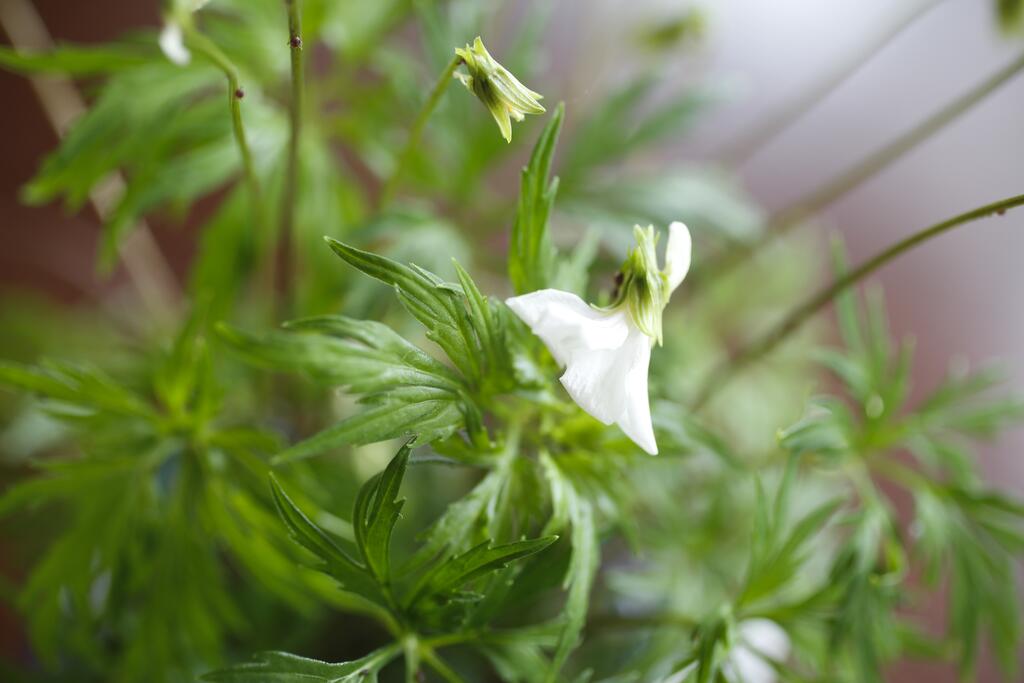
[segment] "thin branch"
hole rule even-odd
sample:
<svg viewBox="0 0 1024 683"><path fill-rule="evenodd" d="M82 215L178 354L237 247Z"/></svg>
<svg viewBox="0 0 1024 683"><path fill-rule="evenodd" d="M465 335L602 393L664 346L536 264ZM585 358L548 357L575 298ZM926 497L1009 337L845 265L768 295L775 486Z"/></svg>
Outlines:
<svg viewBox="0 0 1024 683"><path fill-rule="evenodd" d="M874 56L898 37L919 18L939 4L943 0L927 0L903 15L881 33L870 36L864 45L855 50L851 58L842 62L811 87L808 91L761 124L717 155L727 166L736 167L744 165L761 152L769 143L791 127L833 93L872 60Z"/></svg>
<svg viewBox="0 0 1024 683"><path fill-rule="evenodd" d="M139 219L134 229L119 246L120 257L127 273L141 300L154 317L163 321L172 321L178 314L179 288L175 275L160 250L145 220ZM74 122L87 111L84 101L71 80L63 77L48 75L44 77L30 77L29 81L39 100L44 113L58 136L64 137ZM48 51L54 48L53 42L38 12L28 0L0 0L0 24L17 51ZM91 204L102 222L106 222L125 193L125 182L121 174L114 174L92 189L89 196Z"/></svg>
<svg viewBox="0 0 1024 683"><path fill-rule="evenodd" d="M240 83L237 69L227 56L209 38L189 26L186 33L187 44L194 50L208 59L225 74L227 82L227 99L232 122L233 133L242 163L245 178L249 191L254 224L259 226L260 234L269 235L267 215L264 204L264 197L247 137L241 110L241 102L245 95Z"/></svg>
<svg viewBox="0 0 1024 683"><path fill-rule="evenodd" d="M694 402L694 410L700 409L740 370L770 352L841 292L863 279L903 253L933 238L960 226L994 214L1001 215L1007 210L1024 204L1024 195L1019 195L989 204L951 218L920 231L889 247L842 276L800 305L769 331L722 362L712 371L701 387Z"/></svg>
<svg viewBox="0 0 1024 683"><path fill-rule="evenodd" d="M462 62L461 58L454 56L440 76L431 92L418 114L414 122L405 145L397 160L391 175L382 189L379 205L381 209L386 208L393 199L401 181L404 172L418 144L427 121L439 103L457 68Z"/></svg>
<svg viewBox="0 0 1024 683"><path fill-rule="evenodd" d="M421 655L424 661L433 669L448 683L464 683L464 680L452 669L430 648L424 648L421 648Z"/></svg>
<svg viewBox="0 0 1024 683"><path fill-rule="evenodd" d="M287 10L291 69L291 97L289 111L290 129L280 231L277 246L278 264L276 270L278 295L280 307L278 318L287 318L291 312L290 294L294 277L294 236L297 208L297 192L299 176L299 155L302 127L304 95L304 58L300 0L285 0Z"/></svg>
<svg viewBox="0 0 1024 683"><path fill-rule="evenodd" d="M720 278L742 264L775 239L798 227L805 219L830 205L881 171L952 122L995 91L1024 69L1024 53L1015 60L908 132L801 199L778 211L769 218L764 233L752 243L737 245L708 260L693 274L689 289L691 294L699 287L707 285L708 278Z"/></svg>

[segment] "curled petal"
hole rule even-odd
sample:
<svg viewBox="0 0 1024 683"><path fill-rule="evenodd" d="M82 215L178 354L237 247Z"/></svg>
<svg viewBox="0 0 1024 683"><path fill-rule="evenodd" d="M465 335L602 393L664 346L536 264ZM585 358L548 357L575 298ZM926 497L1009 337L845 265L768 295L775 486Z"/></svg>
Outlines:
<svg viewBox="0 0 1024 683"><path fill-rule="evenodd" d="M159 37L159 46L167 58L172 62L180 66L185 66L191 61L191 52L185 47L183 33L181 27L178 23L169 20L164 26Z"/></svg>
<svg viewBox="0 0 1024 683"><path fill-rule="evenodd" d="M685 224L677 221L670 224L669 229L669 235L666 252L666 270L670 292L675 290L685 277L690 267L692 246L691 236Z"/></svg>
<svg viewBox="0 0 1024 683"><path fill-rule="evenodd" d="M586 412L605 424L618 424L630 438L648 453L658 454L650 416L647 380L652 340L636 327L625 309L610 312L595 310L574 294L548 289L509 299L506 303L543 341L558 363L566 367L561 382L575 402Z"/></svg>

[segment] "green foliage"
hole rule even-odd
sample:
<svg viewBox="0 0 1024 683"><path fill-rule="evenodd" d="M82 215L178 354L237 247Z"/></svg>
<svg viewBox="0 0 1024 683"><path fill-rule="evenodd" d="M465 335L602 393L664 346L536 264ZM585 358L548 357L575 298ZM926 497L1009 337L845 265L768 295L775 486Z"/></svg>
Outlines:
<svg viewBox="0 0 1024 683"><path fill-rule="evenodd" d="M534 2L504 12L492 2L215 0L188 16L189 65L168 62L152 29L105 45L63 45L43 54L0 48L0 68L79 80L90 103L23 190L27 202L106 207L98 263L112 272L131 233L147 220L159 234L169 219L196 227L195 251L176 310L155 310L119 287L123 278L147 292L151 264L132 260L101 305L83 301L74 311L28 299L0 303L0 416L0 510L4 571L0 591L24 617L32 654L0 667L4 680L284 682L411 681L731 681L754 677L742 665L755 660L785 681L878 682L889 663L909 656L938 660L969 681L990 649L1012 679L1020 634L1014 571L1024 547L1024 505L983 482L974 447L1024 418L1024 404L999 392L1000 372L956 370L920 399L912 390L912 344L892 340L880 292L846 293L835 302L841 345L813 352L830 392L804 400L814 376L802 364L767 364L735 384L720 410L694 413L685 405L704 368L795 303L814 282L813 246L781 245L725 283L677 297L664 313L664 345L652 353L651 406L661 456L647 457L616 427L596 421L569 399L551 353L497 297L553 287L607 303L634 225L684 220L695 234L698 256L758 237L765 215L729 171L674 164L664 154L721 96L713 83L678 87L661 76L669 48L700 45L697 11L626 32L654 58L607 92L589 74L543 122L526 119L508 145L476 101L445 87L415 146L405 151L409 128L456 47L481 34L515 78L559 99L543 39L553 3ZM301 12L306 85L293 199L285 198L291 84L288 6ZM949 621L937 636L918 621L921 605L946 598ZM1019 24L1019 3L998 4L1004 26ZM406 163L399 194L382 199L400 163ZM291 259L278 228L294 212ZM751 625L767 627L777 642L757 641ZM517 197L506 181L523 159Z"/></svg>
<svg viewBox="0 0 1024 683"><path fill-rule="evenodd" d="M219 683L268 683L272 681L322 681L326 683L376 683L379 671L400 652L399 646L391 646L376 651L358 660L346 663L330 664L285 653L273 652L264 653L258 657L257 661L204 675L203 680Z"/></svg>
<svg viewBox="0 0 1024 683"><path fill-rule="evenodd" d="M515 224L512 229L508 261L509 277L516 293L523 294L545 288L553 284L556 254L548 229L548 223L558 186L558 178L548 180L554 153L564 117L564 104L559 104L538 140L531 155L530 162L522 171L520 192Z"/></svg>
<svg viewBox="0 0 1024 683"><path fill-rule="evenodd" d="M278 441L271 435L225 423L207 346L194 327L188 327L148 371L128 384L92 367L50 362L34 366L4 363L0 369L0 383L37 395L44 411L68 427L82 449L80 456L38 462L40 475L8 488L0 499L0 515L27 520L37 518L40 508L66 516L70 530L47 550L17 600L29 610L32 633L43 654L53 659L66 650L85 657L91 668L123 680L167 680L181 670L181 664L197 658L215 662L227 637L244 632L245 613L229 589L220 555L226 551L247 575L281 599L308 612L313 606L314 584L287 568L282 538L264 511L254 481L266 468L252 453L274 449ZM121 623L134 623L134 638L111 648L91 636L94 631L116 628ZM258 543L244 540L259 533Z"/></svg>
<svg viewBox="0 0 1024 683"><path fill-rule="evenodd" d="M425 442L448 437L465 424L465 415L476 410L466 399L462 382L457 375L381 323L355 320L341 316L329 316L296 321L289 326L296 332L279 332L256 335L225 326L220 327L221 338L254 363L277 370L303 373L321 380L343 384L347 390L362 396L365 410L286 450L277 457L278 463L305 458L342 445L371 443L415 433Z"/></svg>
<svg viewBox="0 0 1024 683"><path fill-rule="evenodd" d="M987 633L1006 671L1014 670L1014 648L1021 632L1012 576L1013 555L1019 551L1024 521L1020 504L983 487L970 456L970 441L989 437L1022 416L1020 400L991 395L999 379L990 371L973 374L955 372L914 406L908 406L911 344L892 345L882 300L876 291L863 312L853 292L840 296L836 309L845 348L820 353L821 360L843 385L846 397L818 399L811 413L780 435L781 444L793 454L824 459L829 465L853 470L864 508L851 519L852 549L835 560L832 590L842 590L842 611L835 619L832 639L835 648L847 643L860 680L877 680L881 663L899 652L893 632L904 627L892 616L906 578L907 555L912 553L922 559L929 582L935 586L944 567L949 573L951 606L946 636L964 678L973 675L982 639ZM867 478L871 474L906 489L915 500L912 538L902 539L890 508ZM893 455L904 451L913 455L919 469L911 468Z"/></svg>
<svg viewBox="0 0 1024 683"><path fill-rule="evenodd" d="M270 676L311 677L327 680L360 680L375 673L405 647L406 668L413 671L420 656L437 668L443 668L427 644L421 652L418 641L435 631L453 630L439 639L457 637L482 595L466 591L465 587L545 549L558 538L553 536L494 545L489 539L463 553L435 553L424 567L417 568L418 579L408 573L396 575L391 557L392 536L405 501L398 498L409 460L410 444L403 446L384 471L368 480L360 489L353 508L354 543L359 556L355 559L296 505L271 474L271 486L278 512L293 539L318 559L317 569L334 578L341 588L367 604L366 611L384 624L401 641L352 663L330 664L279 653L262 654L260 661L207 675L208 680L223 681L266 680ZM407 643L412 641L412 654Z"/></svg>

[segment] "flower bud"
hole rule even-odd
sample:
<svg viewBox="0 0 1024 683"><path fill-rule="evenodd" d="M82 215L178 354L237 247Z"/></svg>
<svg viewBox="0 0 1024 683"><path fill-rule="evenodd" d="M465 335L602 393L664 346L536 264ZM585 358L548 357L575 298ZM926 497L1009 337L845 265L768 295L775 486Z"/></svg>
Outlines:
<svg viewBox="0 0 1024 683"><path fill-rule="evenodd" d="M497 123L502 135L507 142L511 142L511 119L521 122L526 114L539 114L545 111L544 107L538 103L543 96L527 88L499 63L493 59L484 46L481 39L477 37L472 46L468 45L461 49L456 47L455 52L465 65L468 73L456 72L456 77L486 106Z"/></svg>
<svg viewBox="0 0 1024 683"><path fill-rule="evenodd" d="M662 314L674 289L682 279L689 264L689 235L679 223L670 227L672 234L667 252L665 270L659 267L656 248L660 236L651 225L646 228L634 226L634 234L638 245L632 250L620 269L619 278L620 283L616 297L608 309L626 308L633 322L642 332L660 345L662 341ZM680 244L674 244L685 231L685 237Z"/></svg>

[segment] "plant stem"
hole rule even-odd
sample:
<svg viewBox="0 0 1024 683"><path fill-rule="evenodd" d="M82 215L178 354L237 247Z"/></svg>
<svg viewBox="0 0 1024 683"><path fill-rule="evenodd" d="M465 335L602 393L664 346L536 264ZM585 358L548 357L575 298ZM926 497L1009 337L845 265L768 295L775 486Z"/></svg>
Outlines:
<svg viewBox="0 0 1024 683"><path fill-rule="evenodd" d="M426 123L439 103L457 68L462 62L461 58L455 55L444 69L427 99L420 110L414 122L405 145L399 156L391 175L383 187L380 198L379 208L384 209L390 204L398 188L403 174L419 141Z"/></svg>
<svg viewBox="0 0 1024 683"><path fill-rule="evenodd" d="M294 233L297 208L297 193L299 170L299 151L301 139L304 93L304 62L300 0L285 0L288 16L289 43L291 66L291 98L289 110L290 130L280 232L278 236L276 285L279 307L279 318L289 317L291 306L290 294L294 277L293 272Z"/></svg>
<svg viewBox="0 0 1024 683"><path fill-rule="evenodd" d="M736 354L720 363L710 374L698 392L693 409L698 410L740 370L771 351L837 295L910 249L957 227L994 214L1001 214L1007 210L1024 204L1024 195L1018 195L983 206L943 221L918 232L892 245L852 270L839 277L828 286L797 307L778 324L753 342L740 349Z"/></svg>
<svg viewBox="0 0 1024 683"><path fill-rule="evenodd" d="M939 131L984 99L1024 69L1024 53L1015 60L908 132L801 199L774 213L768 220L763 234L751 243L737 245L708 260L696 270L689 285L690 295L710 278L720 278L742 264L776 238L786 234L800 225L808 217L822 210L878 173Z"/></svg>
<svg viewBox="0 0 1024 683"><path fill-rule="evenodd" d="M434 652L432 648L422 647L420 653L423 660L443 678L448 683L464 683L463 679L453 670Z"/></svg>
<svg viewBox="0 0 1024 683"><path fill-rule="evenodd" d="M942 0L927 0L902 15L881 33L870 36L863 46L859 46L852 57L838 65L793 102L755 128L750 134L743 136L717 155L728 166L735 167L744 165L757 155L774 139L815 108L868 63L883 49L919 18Z"/></svg>
<svg viewBox="0 0 1024 683"><path fill-rule="evenodd" d="M228 85L227 94L235 141L242 161L243 171L249 190L255 224L261 226L261 233L268 235L266 213L263 209L263 195L248 141L241 112L241 101L245 95L240 85L237 69L227 56L208 38L192 28L187 28L186 33L188 46L207 58L224 73Z"/></svg>

